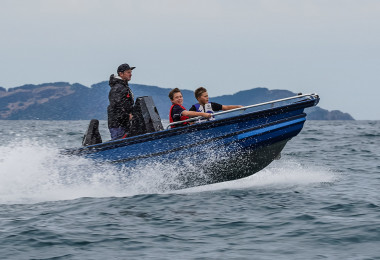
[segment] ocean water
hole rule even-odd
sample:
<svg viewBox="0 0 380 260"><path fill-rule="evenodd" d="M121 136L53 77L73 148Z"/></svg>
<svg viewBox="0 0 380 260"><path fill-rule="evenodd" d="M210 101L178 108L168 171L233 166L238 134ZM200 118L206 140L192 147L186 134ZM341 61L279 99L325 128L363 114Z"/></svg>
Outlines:
<svg viewBox="0 0 380 260"><path fill-rule="evenodd" d="M121 170L109 166L94 164L90 159L65 157L59 153L60 149L79 146L88 121L0 121L0 259L380 259L380 121L307 121L301 133L290 141L282 152L282 158L256 174L244 179L175 191L167 188L168 174L176 171L176 167L165 165L148 165L135 170L137 176L125 176ZM105 122L101 122L103 140L108 138Z"/></svg>

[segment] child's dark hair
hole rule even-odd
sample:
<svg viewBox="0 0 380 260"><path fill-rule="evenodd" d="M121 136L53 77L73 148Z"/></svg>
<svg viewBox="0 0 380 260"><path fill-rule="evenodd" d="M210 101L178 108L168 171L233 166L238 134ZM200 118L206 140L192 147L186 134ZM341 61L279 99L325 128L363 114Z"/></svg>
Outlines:
<svg viewBox="0 0 380 260"><path fill-rule="evenodd" d="M168 97L169 95L170 100L173 100L174 94L180 92L181 93L180 89L176 88L175 88L170 91Z"/></svg>

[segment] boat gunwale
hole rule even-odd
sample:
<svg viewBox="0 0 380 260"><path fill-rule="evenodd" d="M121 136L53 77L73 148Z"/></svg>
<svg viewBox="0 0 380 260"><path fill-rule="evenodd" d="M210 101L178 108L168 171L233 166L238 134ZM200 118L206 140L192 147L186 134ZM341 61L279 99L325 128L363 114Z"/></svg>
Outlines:
<svg viewBox="0 0 380 260"><path fill-rule="evenodd" d="M95 152L126 146L151 140L173 136L211 128L217 126L221 126L231 124L231 121L236 122L246 121L247 118L253 119L257 119L282 113L296 110L301 108L305 108L313 106L317 100L304 100L300 102L289 104L282 106L258 111L254 111L246 114L204 122L187 126L174 128L157 132L149 133L124 139L116 140L84 147L67 149L63 152L66 154L71 154L75 155L97 153ZM279 123L276 120L274 124ZM255 127L262 127L262 123L261 125Z"/></svg>
<svg viewBox="0 0 380 260"><path fill-rule="evenodd" d="M316 93L310 94L306 94L302 95L301 93L296 96L270 101L265 102L261 103L237 108L230 110L217 112L213 114L215 117L218 116L239 111L244 111L251 108L257 108L261 106L270 105L272 105L272 109L274 104L281 102L287 101L298 98L306 98L304 99L298 100L293 102L292 104L300 102L307 100L314 100L316 101L314 105L316 105L319 101L319 97ZM168 128L175 125L180 124L184 122L193 122L203 118L200 116L197 117L189 118L189 119L181 121L174 122L169 124L167 127Z"/></svg>
<svg viewBox="0 0 380 260"><path fill-rule="evenodd" d="M254 119L264 118L265 117L292 111L313 106L318 99L311 100L304 100L296 103L288 104L279 107L264 109L266 110L255 111L245 114L214 120L207 121L187 126L179 127L145 134L112 141L107 141L103 143L83 147L67 149L63 152L66 154L72 154L76 155L94 153L100 151L117 148L156 139L164 138L167 136L173 136L211 128L231 124L231 121L236 122L246 121L247 118ZM263 127L261 125L257 127Z"/></svg>
<svg viewBox="0 0 380 260"><path fill-rule="evenodd" d="M199 142L186 145L172 149L160 152L153 153L142 155L138 155L134 157L126 159L122 159L113 161L108 160L107 162L112 163L121 163L141 159L149 158L183 150L201 145L206 143L220 140L241 134L252 131L262 128L268 127L289 121L292 121L300 118L304 118L307 114L303 113L302 114L290 117L290 118L283 119L263 125L257 126L247 129L242 130L237 132L231 133L225 135L212 138L203 140ZM268 134L300 124L304 124L305 121L306 120L283 126L260 133L254 136L260 136L266 134ZM257 145L258 147L262 146L272 140L268 140L261 142ZM227 144L227 145L238 141L234 140ZM253 138L251 137L245 137L248 138ZM104 149L107 150L109 149Z"/></svg>

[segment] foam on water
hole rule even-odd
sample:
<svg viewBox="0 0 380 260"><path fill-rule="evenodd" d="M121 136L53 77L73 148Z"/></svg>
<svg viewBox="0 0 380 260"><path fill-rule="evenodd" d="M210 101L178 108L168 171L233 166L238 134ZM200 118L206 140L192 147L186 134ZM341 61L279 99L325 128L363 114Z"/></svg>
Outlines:
<svg viewBox="0 0 380 260"><path fill-rule="evenodd" d="M180 191L183 192L191 192L212 191L226 189L243 189L267 187L274 189L290 189L295 187L326 183L331 183L339 180L340 174L323 167L302 165L296 161L283 159L274 162L266 168L255 174L245 178L233 181L213 184L205 186L195 187Z"/></svg>
<svg viewBox="0 0 380 260"><path fill-rule="evenodd" d="M61 154L58 148L49 144L42 144L36 141L24 140L0 147L0 203L33 203L45 201L68 200L83 197L117 197L166 192L174 185L178 184L178 176L179 168L174 165L165 165L158 162L150 165L139 165L133 169L117 167L109 164L100 164L90 159L76 156L66 156Z"/></svg>
<svg viewBox="0 0 380 260"><path fill-rule="evenodd" d="M99 177L101 172L91 165L88 160L81 158L70 158L61 156L57 148L42 145L28 141L24 141L21 143L0 147L0 170L1 174L0 187L0 203L24 203L51 200L71 199L84 196L107 195L107 190L103 189L104 187L103 183L107 183L107 180ZM89 176L89 171L94 173ZM108 176L106 173L102 176Z"/></svg>
<svg viewBox="0 0 380 260"><path fill-rule="evenodd" d="M142 194L162 193L173 192L171 188L179 183L178 177L180 170L184 167L191 168L192 164L179 166L157 163L150 165L140 165L133 169L121 168L106 164L98 164L91 160L81 157L60 155L58 147L27 140L0 147L0 203L4 204L25 203L33 203L45 201L68 200L83 197L121 197ZM282 187L280 186L308 185L314 183L333 182L337 175L323 168L301 166L298 162L282 160L254 175L244 179L233 181L186 189L180 192L189 192L210 191L222 189L233 189L269 186ZM201 173L200 169L190 169L195 172Z"/></svg>

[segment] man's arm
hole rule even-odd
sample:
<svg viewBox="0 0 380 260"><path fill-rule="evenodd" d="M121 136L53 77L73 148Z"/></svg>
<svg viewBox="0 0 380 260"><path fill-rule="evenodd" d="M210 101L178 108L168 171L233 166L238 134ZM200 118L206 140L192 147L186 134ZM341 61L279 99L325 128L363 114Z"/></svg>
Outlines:
<svg viewBox="0 0 380 260"><path fill-rule="evenodd" d="M133 100L130 93L129 92L126 88L122 86L120 86L112 88L109 94L109 99L111 106L115 107L115 108L120 110L127 114L131 114L132 113L133 105Z"/></svg>
<svg viewBox="0 0 380 260"><path fill-rule="evenodd" d="M122 89L122 93L121 95L125 98L122 98L122 105L124 109L125 112L130 115L130 119L133 112L133 108L134 102L132 94L130 89L128 88L124 88Z"/></svg>

